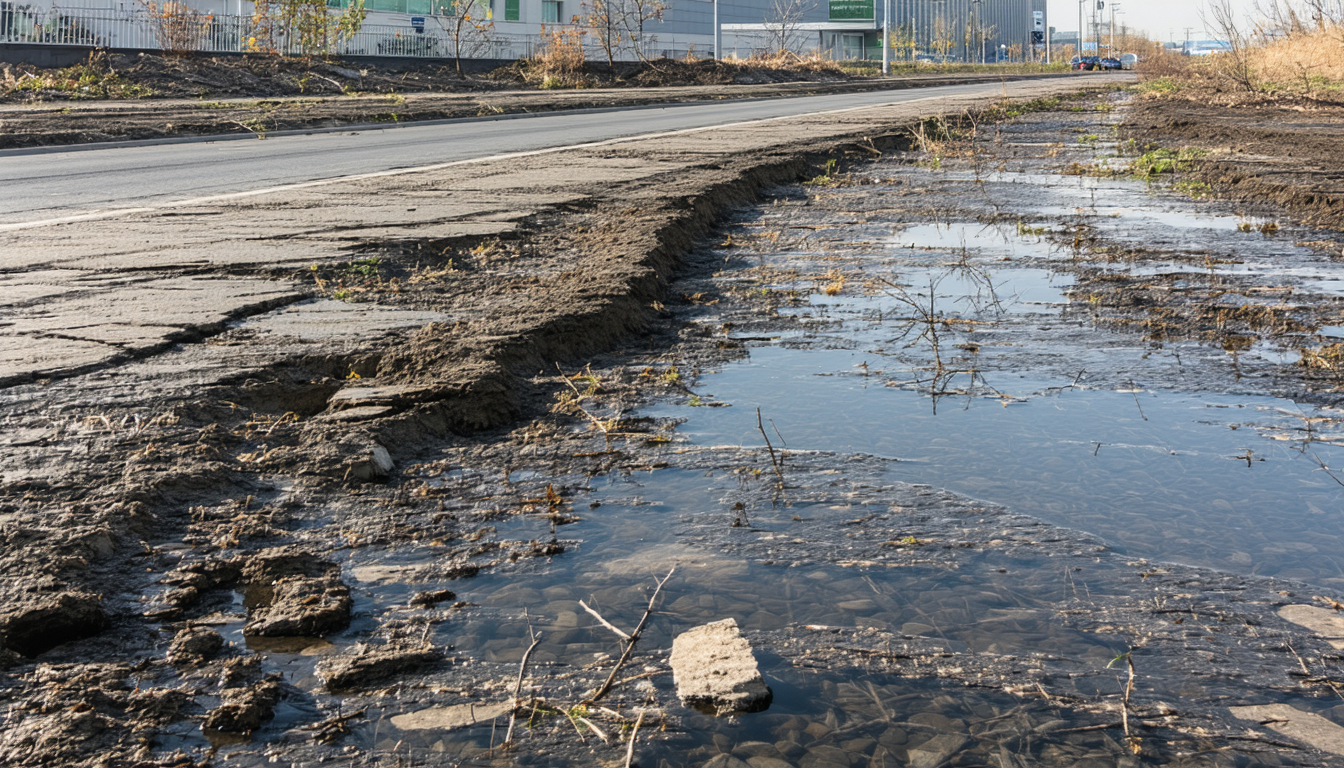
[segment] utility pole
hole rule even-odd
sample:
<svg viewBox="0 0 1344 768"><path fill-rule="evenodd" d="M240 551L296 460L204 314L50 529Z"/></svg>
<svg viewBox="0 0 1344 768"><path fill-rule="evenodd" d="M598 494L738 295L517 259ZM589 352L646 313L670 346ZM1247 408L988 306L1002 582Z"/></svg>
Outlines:
<svg viewBox="0 0 1344 768"><path fill-rule="evenodd" d="M719 19L719 0L713 0L713 15L714 37L714 56L716 60L723 60L721 44L722 46L721 29Z"/></svg>
<svg viewBox="0 0 1344 768"><path fill-rule="evenodd" d="M1185 27L1185 43L1183 49L1183 54L1188 56L1190 53L1190 37L1194 27Z"/></svg>
<svg viewBox="0 0 1344 768"><path fill-rule="evenodd" d="M891 0L883 0L883 4L882 47L882 73L887 76L890 72L890 4Z"/></svg>

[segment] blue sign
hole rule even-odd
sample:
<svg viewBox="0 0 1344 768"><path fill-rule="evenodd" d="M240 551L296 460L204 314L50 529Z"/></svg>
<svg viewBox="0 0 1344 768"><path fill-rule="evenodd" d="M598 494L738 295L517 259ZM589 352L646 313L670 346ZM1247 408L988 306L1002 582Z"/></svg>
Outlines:
<svg viewBox="0 0 1344 768"><path fill-rule="evenodd" d="M410 21L411 25L417 33L423 33L425 29L426 21L424 16L411 16Z"/></svg>

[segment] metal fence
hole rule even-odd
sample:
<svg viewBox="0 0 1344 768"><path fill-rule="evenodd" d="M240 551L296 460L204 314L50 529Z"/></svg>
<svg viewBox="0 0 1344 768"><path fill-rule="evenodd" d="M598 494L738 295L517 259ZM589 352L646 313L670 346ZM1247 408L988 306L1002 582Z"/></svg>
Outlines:
<svg viewBox="0 0 1344 768"><path fill-rule="evenodd" d="M107 9L32 9L0 1L0 43L17 43L216 53L238 53L271 50L293 55L306 53L296 36L272 25L260 24L251 16L192 13L166 18L142 9L131 11ZM452 17L430 17L425 25L364 24L355 35L335 40L326 48L330 54L399 57L453 58L457 51L451 31ZM531 57L543 44L541 35L491 33L462 44L462 58L509 60ZM644 55L680 58L697 54L693 45L679 41L663 43L651 39ZM588 59L600 60L606 57L591 38L584 42ZM620 58L635 58L628 51Z"/></svg>

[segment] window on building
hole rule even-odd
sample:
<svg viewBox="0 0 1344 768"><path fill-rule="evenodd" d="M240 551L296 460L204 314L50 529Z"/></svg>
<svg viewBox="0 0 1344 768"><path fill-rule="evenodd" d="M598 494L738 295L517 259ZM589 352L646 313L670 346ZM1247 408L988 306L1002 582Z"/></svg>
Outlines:
<svg viewBox="0 0 1344 768"><path fill-rule="evenodd" d="M553 24L560 23L562 18L562 4L561 0L543 0L542 5L542 19L543 23Z"/></svg>
<svg viewBox="0 0 1344 768"><path fill-rule="evenodd" d="M520 21L520 0L505 0L505 21Z"/></svg>

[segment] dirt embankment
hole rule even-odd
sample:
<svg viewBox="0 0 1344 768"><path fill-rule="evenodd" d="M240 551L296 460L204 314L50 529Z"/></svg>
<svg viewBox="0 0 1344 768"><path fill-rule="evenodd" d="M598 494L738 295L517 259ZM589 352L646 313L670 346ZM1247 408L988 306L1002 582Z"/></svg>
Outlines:
<svg viewBox="0 0 1344 768"><path fill-rule="evenodd" d="M1308 224L1344 230L1344 172L1340 165L1340 151L1344 144L1344 104L1294 99L1281 103L1265 99L1244 103L1199 98L1198 94L1181 92L1173 95L1152 95L1139 101L1130 109L1123 130L1141 143L1153 143L1168 147L1194 146L1211 152L1196 175L1211 186L1212 195L1235 201L1279 204Z"/></svg>
<svg viewBox="0 0 1344 768"><path fill-rule="evenodd" d="M590 88L535 90L520 63L483 75L460 75L450 65L383 69L371 65L259 56L219 58L173 58L101 54L93 56L88 64L56 71L6 65L0 71L0 149L220 134L263 135L273 132L541 112L713 100L813 95L1018 79L1022 76L933 74L898 78L853 77L831 67L770 67L751 63L659 61L611 72L594 72Z"/></svg>

